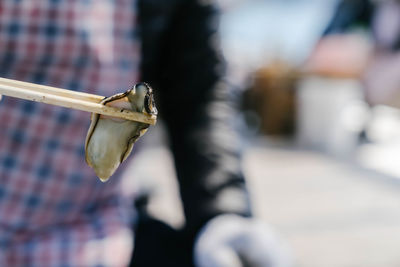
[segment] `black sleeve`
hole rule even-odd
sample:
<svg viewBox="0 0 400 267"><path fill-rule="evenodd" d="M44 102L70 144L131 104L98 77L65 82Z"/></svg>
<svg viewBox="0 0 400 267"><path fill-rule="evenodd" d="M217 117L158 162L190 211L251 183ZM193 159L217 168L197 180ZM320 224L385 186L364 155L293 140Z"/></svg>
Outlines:
<svg viewBox="0 0 400 267"><path fill-rule="evenodd" d="M234 213L246 216L250 214L249 202L241 169L239 137L233 126L236 109L233 91L223 79L225 69L224 62L219 52L218 35L218 23L219 9L211 1L199 0L190 0L174 1L175 6L169 5L167 15L149 4L148 0L143 0L140 7L148 11L141 14L142 30L143 57L142 62L143 79L153 85L158 96L156 100L160 116L166 123L170 139L170 144L174 157L187 226L195 231L211 218L222 213Z"/></svg>
<svg viewBox="0 0 400 267"><path fill-rule="evenodd" d="M332 19L325 31L323 35L326 35L338 33L343 33L349 30L354 26L361 25L368 27L370 26L373 9L373 6L370 0L341 0L339 3Z"/></svg>

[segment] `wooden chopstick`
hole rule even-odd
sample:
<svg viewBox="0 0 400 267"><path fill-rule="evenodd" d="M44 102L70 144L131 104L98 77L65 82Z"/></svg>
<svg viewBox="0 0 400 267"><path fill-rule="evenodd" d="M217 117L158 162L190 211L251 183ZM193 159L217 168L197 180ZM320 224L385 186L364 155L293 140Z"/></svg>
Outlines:
<svg viewBox="0 0 400 267"><path fill-rule="evenodd" d="M146 123L153 125L156 123L156 116L152 116L125 109L107 106L100 104L100 101L105 97L97 95L74 91L36 84L14 80L4 78L0 78L0 95L4 95L33 101L45 103L88 112L95 113L118 118Z"/></svg>

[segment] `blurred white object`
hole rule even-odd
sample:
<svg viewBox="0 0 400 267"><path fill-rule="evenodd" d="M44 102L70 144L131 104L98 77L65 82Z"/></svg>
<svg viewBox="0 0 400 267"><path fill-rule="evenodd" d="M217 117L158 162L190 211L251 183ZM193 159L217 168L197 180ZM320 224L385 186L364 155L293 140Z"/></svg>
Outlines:
<svg viewBox="0 0 400 267"><path fill-rule="evenodd" d="M371 113L371 117L367 127L366 132L368 139L375 143L391 143L394 141L399 141L400 137L400 109L394 108L392 107L379 105L372 108Z"/></svg>
<svg viewBox="0 0 400 267"><path fill-rule="evenodd" d="M400 111L399 109L386 106L375 106L371 112L371 118L366 129L367 138L372 142L362 145L358 150L357 157L358 163L365 168L374 170L384 174L400 178L400 166L397 159L398 159L400 148Z"/></svg>
<svg viewBox="0 0 400 267"><path fill-rule="evenodd" d="M369 115L368 110L368 106L363 100L362 88L360 82L350 79L339 79L315 77L305 78L300 84L298 96L298 140L301 146L309 147L327 152L336 156L349 156L354 152L358 142L358 137L366 122Z"/></svg>
<svg viewBox="0 0 400 267"><path fill-rule="evenodd" d="M257 219L253 218L244 218L237 215L228 214L230 215L221 215L209 221L200 233L196 241L194 251L194 258L196 266L201 267L239 267L243 266L262 267L286 267L293 266L288 247L278 238L277 234L264 223Z"/></svg>
<svg viewBox="0 0 400 267"><path fill-rule="evenodd" d="M398 163L398 159L400 147L400 140L399 140L388 143L374 144L366 144L360 147L357 154L357 162L363 167L369 170L373 170L380 173L393 177L400 178L400 167Z"/></svg>

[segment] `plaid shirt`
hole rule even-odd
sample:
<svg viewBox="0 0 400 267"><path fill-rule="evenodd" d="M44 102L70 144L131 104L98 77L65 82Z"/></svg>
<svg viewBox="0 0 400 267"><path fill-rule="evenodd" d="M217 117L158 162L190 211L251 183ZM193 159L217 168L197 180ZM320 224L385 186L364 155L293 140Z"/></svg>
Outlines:
<svg viewBox="0 0 400 267"><path fill-rule="evenodd" d="M129 260L132 247L132 236L130 230L129 198L120 196L121 169L108 183L101 183L94 173L86 164L84 158L84 142L89 123L89 113L5 97L0 102L0 266L125 266ZM140 51L135 27L136 9L135 0L1 0L0 5L0 76L15 79L107 96L127 89L138 80L138 66Z"/></svg>

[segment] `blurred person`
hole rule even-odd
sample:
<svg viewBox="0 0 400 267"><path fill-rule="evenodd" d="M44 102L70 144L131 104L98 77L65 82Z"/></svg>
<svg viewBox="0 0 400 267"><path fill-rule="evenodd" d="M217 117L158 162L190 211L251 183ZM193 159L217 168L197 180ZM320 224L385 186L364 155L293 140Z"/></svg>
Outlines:
<svg viewBox="0 0 400 267"><path fill-rule="evenodd" d="M331 73L352 77L359 77L364 83L366 99L370 105L385 104L400 107L400 101L400 1L396 0L340 0L332 20L326 29L321 40L317 45L308 63L308 67L316 72Z"/></svg>
<svg viewBox="0 0 400 267"><path fill-rule="evenodd" d="M159 112L167 126L170 144L174 157L187 224L178 237L172 234L164 245L166 252L175 244L182 250L176 256L183 258L183 266L191 266L193 250L197 266L289 266L269 229L251 216L249 200L240 166L240 143L232 124L235 111L233 86L224 81L225 66L218 49L217 20L220 11L214 1L194 0L157 1L147 0L92 1L78 0L13 1L5 0L0 3L0 76L9 78L102 95L110 95L128 88L140 80L148 82L156 89ZM107 183L100 182L84 161L84 143L89 116L83 112L4 97L0 104L0 266L125 266L129 263L133 247L132 216L132 195L121 194L122 167ZM153 258L161 261L162 266L175 266L166 261L154 251Z"/></svg>

